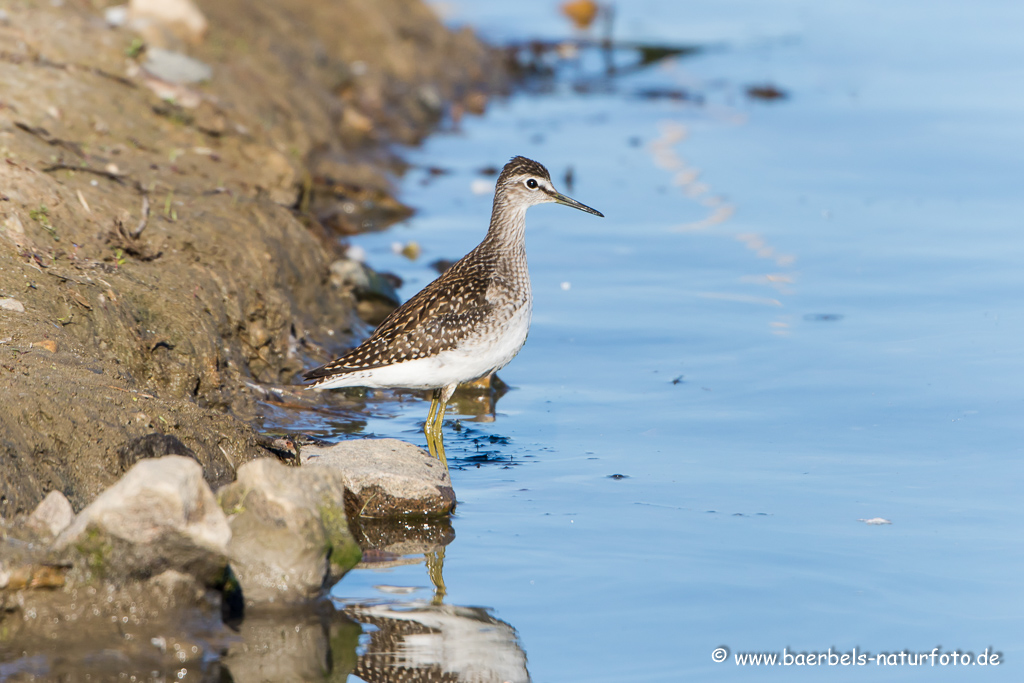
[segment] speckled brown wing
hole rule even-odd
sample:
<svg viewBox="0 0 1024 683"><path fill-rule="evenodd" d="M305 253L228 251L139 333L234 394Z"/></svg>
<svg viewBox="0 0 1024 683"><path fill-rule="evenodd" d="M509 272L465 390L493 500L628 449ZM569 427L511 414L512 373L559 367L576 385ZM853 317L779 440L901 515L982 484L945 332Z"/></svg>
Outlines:
<svg viewBox="0 0 1024 683"><path fill-rule="evenodd" d="M334 361L305 373L305 379L316 379L361 370L366 370L431 356L456 347L469 336L477 332L494 308L486 296L490 281L475 264L460 262L389 315L369 338L360 345Z"/></svg>

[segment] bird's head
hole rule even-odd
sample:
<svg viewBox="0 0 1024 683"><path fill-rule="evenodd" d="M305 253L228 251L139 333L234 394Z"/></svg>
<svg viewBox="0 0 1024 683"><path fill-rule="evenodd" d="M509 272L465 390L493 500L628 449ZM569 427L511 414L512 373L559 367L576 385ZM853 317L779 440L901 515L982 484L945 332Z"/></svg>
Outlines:
<svg viewBox="0 0 1024 683"><path fill-rule="evenodd" d="M539 163L521 156L517 156L505 165L497 181L496 198L500 197L503 201L514 206L527 207L544 203L552 202L568 206L602 217L602 213L558 192L552 184L549 173L545 167Z"/></svg>

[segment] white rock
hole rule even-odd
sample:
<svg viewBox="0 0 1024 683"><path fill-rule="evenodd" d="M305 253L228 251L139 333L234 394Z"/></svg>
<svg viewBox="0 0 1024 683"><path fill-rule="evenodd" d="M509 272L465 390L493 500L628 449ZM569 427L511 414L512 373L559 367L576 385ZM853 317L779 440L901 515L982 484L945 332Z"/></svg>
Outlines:
<svg viewBox="0 0 1024 683"><path fill-rule="evenodd" d="M24 305L19 301L10 297L0 297L0 309L18 312L25 312Z"/></svg>
<svg viewBox="0 0 1024 683"><path fill-rule="evenodd" d="M154 27L165 28L177 36L193 44L201 42L208 29L208 21L192 0L130 0L128 10L128 20L133 28L142 31L149 39L148 30Z"/></svg>
<svg viewBox="0 0 1024 683"><path fill-rule="evenodd" d="M117 28L124 25L128 19L128 5L118 5L107 7L104 11L104 19L109 26Z"/></svg>
<svg viewBox="0 0 1024 683"><path fill-rule="evenodd" d="M232 534L227 519L202 475L202 467L194 460L183 456L169 455L139 461L117 482L98 496L55 541L55 549L62 550L72 547L86 557L94 570L120 578L146 578L170 569L182 571L209 583L219 580L226 565L227 549Z"/></svg>
<svg viewBox="0 0 1024 683"><path fill-rule="evenodd" d="M59 491L54 490L49 493L30 515L27 521L28 525L45 532L55 537L71 525L74 519L74 513L70 503L64 495Z"/></svg>
<svg viewBox="0 0 1024 683"><path fill-rule="evenodd" d="M146 72L168 83L179 85L199 83L211 79L213 75L212 68L203 62L178 52L153 47L148 49L146 53L147 58L143 66Z"/></svg>

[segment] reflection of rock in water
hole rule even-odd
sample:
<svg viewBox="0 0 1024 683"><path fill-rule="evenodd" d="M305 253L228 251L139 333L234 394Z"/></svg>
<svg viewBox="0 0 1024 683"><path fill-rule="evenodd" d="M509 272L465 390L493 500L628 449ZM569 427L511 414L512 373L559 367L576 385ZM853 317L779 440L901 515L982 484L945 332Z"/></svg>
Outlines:
<svg viewBox="0 0 1024 683"><path fill-rule="evenodd" d="M496 403L504 394L508 392L509 388L497 375L493 373L478 380L459 386L451 401L456 407L457 414L464 416L472 416L469 421L480 422L493 422L495 418Z"/></svg>
<svg viewBox="0 0 1024 683"><path fill-rule="evenodd" d="M323 604L304 609L270 611L248 616L239 625L237 640L231 644L222 662L231 676L221 676L220 681L273 681L277 683L305 681L345 681L354 670L356 659L356 650L361 630L360 626L332 608L323 609Z"/></svg>
<svg viewBox="0 0 1024 683"><path fill-rule="evenodd" d="M372 563L381 561L380 553L386 553L398 559L406 555L429 553L450 544L456 537L448 516L440 518L399 518L395 519L362 517L353 519L349 526L364 553L364 562ZM375 555L366 551L378 551L375 561L365 555Z"/></svg>
<svg viewBox="0 0 1024 683"><path fill-rule="evenodd" d="M428 574L435 590L434 599L438 604L446 594L443 575L444 548L456 538L448 516L441 518L411 518L387 519L363 517L353 518L351 524L352 531L363 552L362 562L357 566L379 568L409 564L421 561L417 558L409 558L410 555L423 555L428 569Z"/></svg>
<svg viewBox="0 0 1024 683"><path fill-rule="evenodd" d="M348 606L345 611L351 618L378 629L370 632L370 643L356 665L355 675L369 683L400 681L438 681L468 683L517 683L530 681L526 666L526 656L519 644L516 632L510 625L491 616L485 609L442 605L377 605L373 606Z"/></svg>

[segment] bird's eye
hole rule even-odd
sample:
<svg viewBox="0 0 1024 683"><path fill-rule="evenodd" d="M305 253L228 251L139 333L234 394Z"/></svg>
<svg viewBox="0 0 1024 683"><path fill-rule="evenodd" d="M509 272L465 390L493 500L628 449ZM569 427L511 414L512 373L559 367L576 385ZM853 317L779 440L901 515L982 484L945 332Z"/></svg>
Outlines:
<svg viewBox="0 0 1024 683"><path fill-rule="evenodd" d="M525 181L525 184L529 189L534 190L538 188L538 183L535 178L530 178Z"/></svg>

